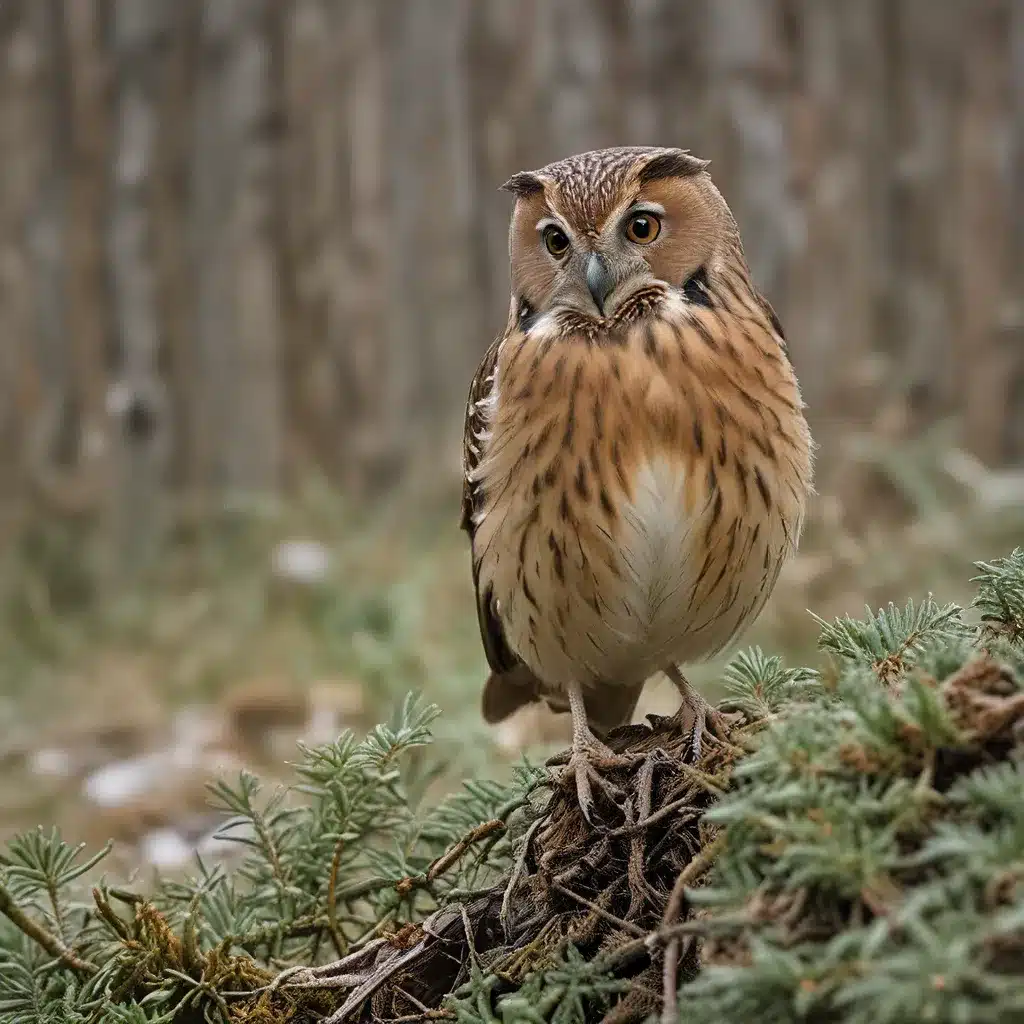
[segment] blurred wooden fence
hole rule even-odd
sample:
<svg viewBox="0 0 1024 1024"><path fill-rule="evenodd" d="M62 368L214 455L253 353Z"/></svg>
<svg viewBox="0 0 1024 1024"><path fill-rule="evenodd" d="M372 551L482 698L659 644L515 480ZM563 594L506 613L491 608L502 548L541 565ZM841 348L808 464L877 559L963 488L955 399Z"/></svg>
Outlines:
<svg viewBox="0 0 1024 1024"><path fill-rule="evenodd" d="M1011 0L303 0L1 0L0 5L0 491L9 506L103 512L127 541L154 520L166 495L272 491L315 465L346 487L381 486L423 457L452 462L466 385L479 354L506 318L508 197L495 190L511 173L581 149L624 143L681 144L706 157L738 217L758 280L784 319L816 427L825 438L845 424L887 416L906 432L939 415L962 414L969 446L991 464L1024 460L1024 3Z"/></svg>

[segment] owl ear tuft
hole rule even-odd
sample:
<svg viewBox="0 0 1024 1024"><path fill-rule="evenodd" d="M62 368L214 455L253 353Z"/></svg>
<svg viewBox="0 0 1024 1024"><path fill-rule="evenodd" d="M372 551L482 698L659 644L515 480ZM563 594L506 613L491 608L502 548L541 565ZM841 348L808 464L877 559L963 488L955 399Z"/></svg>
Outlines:
<svg viewBox="0 0 1024 1024"><path fill-rule="evenodd" d="M682 149L669 149L654 155L640 168L639 179L641 184L664 178L693 176L706 170L710 162L699 158Z"/></svg>
<svg viewBox="0 0 1024 1024"><path fill-rule="evenodd" d="M510 192L518 198L524 198L542 191L544 187L542 179L532 172L524 171L514 175L500 187L502 191Z"/></svg>

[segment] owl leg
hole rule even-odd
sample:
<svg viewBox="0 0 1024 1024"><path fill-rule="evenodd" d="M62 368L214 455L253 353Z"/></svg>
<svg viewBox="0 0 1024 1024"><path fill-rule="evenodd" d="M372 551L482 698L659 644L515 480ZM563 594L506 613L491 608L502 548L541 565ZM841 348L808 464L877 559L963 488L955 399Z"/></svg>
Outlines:
<svg viewBox="0 0 1024 1024"><path fill-rule="evenodd" d="M586 820L590 823L593 804L592 782L614 801L624 795L620 789L601 776L598 769L616 767L632 764L632 759L615 752L594 735L589 725L581 687L577 684L571 684L567 689L571 712L573 733L571 753L565 769L565 776L574 778L579 805Z"/></svg>
<svg viewBox="0 0 1024 1024"><path fill-rule="evenodd" d="M703 746L703 737L707 734L720 740L725 739L728 733L727 719L701 696L691 685L676 665L672 664L663 670L677 689L682 699L682 703L674 718L680 725L683 732L691 736L691 759L695 762L700 759Z"/></svg>

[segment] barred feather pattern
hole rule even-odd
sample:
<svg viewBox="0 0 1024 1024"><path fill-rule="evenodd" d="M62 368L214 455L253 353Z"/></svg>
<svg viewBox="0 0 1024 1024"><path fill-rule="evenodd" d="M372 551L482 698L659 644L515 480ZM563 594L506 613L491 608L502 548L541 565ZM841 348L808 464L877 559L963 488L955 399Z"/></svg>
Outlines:
<svg viewBox="0 0 1024 1024"><path fill-rule="evenodd" d="M492 669L502 673L523 662L535 677L538 692L558 706L565 685L578 681L586 692L610 686L634 689L664 666L707 659L728 644L758 615L797 542L812 484L811 441L797 384L775 314L751 286L741 255L733 267L720 267L701 284L700 301L688 301L685 292L660 284L637 296L599 329L567 312L549 313L524 333L513 326L488 352L473 387L467 416L464 524L471 535L482 630Z"/></svg>

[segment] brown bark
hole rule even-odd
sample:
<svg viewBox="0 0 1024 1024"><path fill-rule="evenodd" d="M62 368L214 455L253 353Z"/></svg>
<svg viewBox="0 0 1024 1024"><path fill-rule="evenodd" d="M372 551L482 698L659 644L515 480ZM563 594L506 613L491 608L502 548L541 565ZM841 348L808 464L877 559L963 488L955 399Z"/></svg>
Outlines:
<svg viewBox="0 0 1024 1024"><path fill-rule="evenodd" d="M29 212L37 203L41 159L39 130L42 56L39 38L28 16L26 2L11 5L0 18L0 149L5 155L0 173L0 496L0 544L9 533L20 515L25 483L22 464L26 419L32 414L33 396L30 362L36 348L33 302L33 271L29 240Z"/></svg>
<svg viewBox="0 0 1024 1024"><path fill-rule="evenodd" d="M707 28L708 134L705 146L739 224L756 281L770 301L778 302L786 290L788 259L793 246L797 212L789 191L790 157L786 127L790 58L779 0L718 0L710 5Z"/></svg>
<svg viewBox="0 0 1024 1024"><path fill-rule="evenodd" d="M167 393L167 417L172 443L168 457L167 481L177 490L190 491L199 483L201 473L197 450L196 380L198 372L193 335L195 327L193 276L190 268L188 226L191 201L190 178L202 0L176 0L166 12L163 50L159 63L155 103L156 134L151 173L151 218L153 241L150 250L156 277L156 301L162 336L159 362Z"/></svg>
<svg viewBox="0 0 1024 1024"><path fill-rule="evenodd" d="M141 567L156 547L165 515L164 479L171 440L167 390L159 368L163 334L157 290L153 229L153 180L157 146L161 45L170 31L174 0L152 0L142 5L133 0L113 0L112 37L117 87L109 245L111 282L117 332L117 370L109 391L108 408L112 418L113 478L110 492L112 539L120 567Z"/></svg>
<svg viewBox="0 0 1024 1024"><path fill-rule="evenodd" d="M958 363L963 383L966 446L980 459L996 466L1007 457L1007 431L1015 367L1021 363L1020 338L1002 322L1007 282L1008 227L1012 224L1009 183L1002 166L1009 126L1010 66L1004 42L1011 28L1009 6L1002 0L978 0L968 26L961 138L961 182L964 217L962 279L962 322L958 337Z"/></svg>
<svg viewBox="0 0 1024 1024"><path fill-rule="evenodd" d="M152 510L196 489L217 502L232 491L273 492L318 470L352 493L384 487L416 464L454 475L465 388L480 352L505 322L508 298L507 229L510 199L497 188L512 173L585 148L622 143L680 144L706 157L740 224L755 278L784 323L827 469L852 426L912 435L951 413L963 418L965 444L992 465L1024 463L1024 7L1009 0L858 0L636 0L349 0L14 0L0 6L0 484L6 502L32 495L63 514L93 511L102 492L111 533L134 551L129 524L156 538ZM146 440L127 440L143 419Z"/></svg>
<svg viewBox="0 0 1024 1024"><path fill-rule="evenodd" d="M393 171L404 155L391 151L393 94L390 84L394 62L394 25L381 5L364 0L350 5L338 30L347 41L335 78L342 96L340 125L332 126L339 134L340 162L349 189L339 197L330 251L346 261L342 265L334 258L326 264L336 270L325 282L328 296L327 317L333 372L338 380L340 429L338 443L346 451L344 482L356 490L365 482L389 476L401 454L401 438L394 432L407 423L405 371L415 375L415 360L422 344L413 324L401 324L396 331L389 321L389 307L405 307L412 298L394 289L396 265L403 258L402 237L398 229ZM404 352L407 361L392 362L393 356ZM403 342L395 340L403 329L408 331Z"/></svg>
<svg viewBox="0 0 1024 1024"><path fill-rule="evenodd" d="M110 447L107 419L109 312L107 307L104 268L104 233L107 220L107 168L110 69L103 42L105 0L66 0L63 13L68 40L69 78L69 150L70 174L66 228L67 256L67 293L69 325L73 325L68 336L71 376L69 383L69 415L74 417L77 439L75 461L81 484L97 497L109 480L108 467Z"/></svg>
<svg viewBox="0 0 1024 1024"><path fill-rule="evenodd" d="M908 407L908 429L917 430L935 416L954 411L958 405L953 338L958 315L956 298L960 268L954 254L961 250L955 154L958 104L962 89L964 6L957 0L938 7L930 0L902 0L888 9L892 18L894 129L892 225L894 278L889 295L888 347L892 357L890 389Z"/></svg>
<svg viewBox="0 0 1024 1024"><path fill-rule="evenodd" d="M268 26L269 0L209 0L203 6L193 168L192 253L196 309L196 442L202 482L212 490L249 495L275 491L280 478L282 450L281 344L279 290L272 228L274 192L273 102Z"/></svg>
<svg viewBox="0 0 1024 1024"><path fill-rule="evenodd" d="M886 282L879 272L883 249L887 151L883 66L884 54L880 45L884 0L866 0L852 5L839 0L802 0L799 7L790 127L793 194L799 222L797 242L789 270L788 295L783 305L793 312L785 322L804 397L823 444L828 444L838 422L849 422L865 404L857 401L856 385L869 374L877 321L878 298Z"/></svg>
<svg viewBox="0 0 1024 1024"><path fill-rule="evenodd" d="M27 6L28 27L39 56L39 161L35 168L38 176L33 205L27 209L29 249L31 253L35 323L33 335L32 376L38 395L26 415L23 456L33 496L50 512L75 515L91 507L95 495L82 476L77 475L80 438L73 398L72 341L68 330L69 302L67 224L72 167L71 58L63 5L59 0L47 0Z"/></svg>
<svg viewBox="0 0 1024 1024"><path fill-rule="evenodd" d="M1005 443L1005 463L1024 466L1024 4L1011 3L1008 37L1010 62L1009 145L1008 193L1009 197L1009 231L1007 292L1002 307L1001 323L1006 345L1011 354L1006 421L1003 434Z"/></svg>

